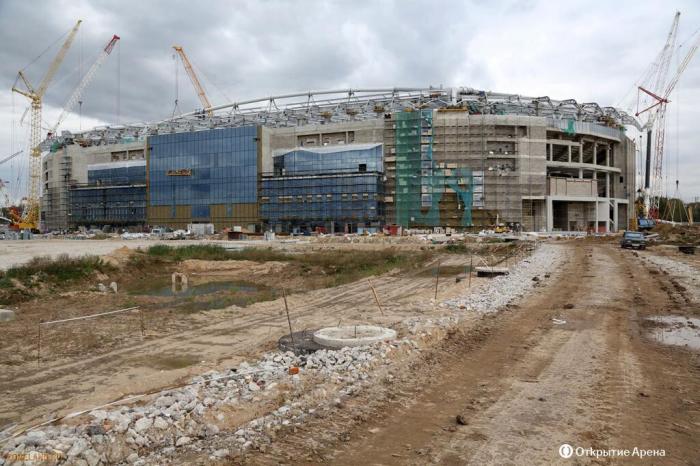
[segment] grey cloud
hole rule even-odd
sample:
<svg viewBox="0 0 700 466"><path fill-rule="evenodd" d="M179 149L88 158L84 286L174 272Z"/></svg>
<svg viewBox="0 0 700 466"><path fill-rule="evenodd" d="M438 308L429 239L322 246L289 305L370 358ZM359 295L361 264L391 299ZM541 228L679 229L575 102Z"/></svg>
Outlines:
<svg viewBox="0 0 700 466"><path fill-rule="evenodd" d="M615 104L626 94L662 45L675 9L682 9L681 41L700 24L700 6L690 0L659 3L628 0L607 2L487 1L333 1L289 0L210 2L123 0L36 1L8 0L0 1L0 92L8 92L18 70L71 27L78 16L84 19L81 32L46 97L46 106L60 108L74 87L82 49L84 71L114 32L123 39L84 94L83 117L114 123L117 103L117 71L119 67L121 121L155 120L169 116L173 110L175 65L171 45L181 44L203 76L213 103L223 103L228 98L239 100L304 90L344 87L422 85L464 85L500 91ZM685 125L700 118L700 111L693 106L700 91L700 58L696 58L681 82L682 141L680 158L689 194L700 195L694 148L700 144L700 136ZM179 62L180 109L186 111L201 106ZM57 47L29 70L33 82L39 81ZM0 128L0 153L9 152L9 129ZM0 118L7 122L10 109L2 108Z"/></svg>

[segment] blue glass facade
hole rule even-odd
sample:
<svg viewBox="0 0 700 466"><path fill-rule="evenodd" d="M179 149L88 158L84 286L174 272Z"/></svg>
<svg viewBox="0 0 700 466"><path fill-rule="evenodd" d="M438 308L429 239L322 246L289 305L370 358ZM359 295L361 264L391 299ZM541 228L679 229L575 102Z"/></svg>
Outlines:
<svg viewBox="0 0 700 466"><path fill-rule="evenodd" d="M104 163L88 165L87 170L88 185L82 186L74 186L70 189L69 204L69 224L74 227L78 226L127 225L144 225L146 221L146 160L141 160Z"/></svg>
<svg viewBox="0 0 700 466"><path fill-rule="evenodd" d="M379 226L384 217L382 145L375 144L355 147L325 147L318 150L298 149L274 157L275 175L263 176L261 183L261 216L267 227L286 232L312 230L320 226L328 231L355 231L360 224L367 226Z"/></svg>
<svg viewBox="0 0 700 466"><path fill-rule="evenodd" d="M70 222L73 226L104 225L143 225L146 221L146 186L141 184L136 186L104 186L73 188L70 192Z"/></svg>
<svg viewBox="0 0 700 466"><path fill-rule="evenodd" d="M279 176L284 175L307 174L334 173L377 172L382 172L382 144L369 144L367 145L353 145L345 147L334 146L328 147L297 149L278 155L274 157L275 174Z"/></svg>
<svg viewBox="0 0 700 466"><path fill-rule="evenodd" d="M216 222L220 227L257 222L258 154L257 126L240 127L152 136L148 140L149 222L154 225L172 225L191 222Z"/></svg>
<svg viewBox="0 0 700 466"><path fill-rule="evenodd" d="M116 162L100 164L88 165L88 185L118 185L145 184L146 180L146 160L138 161Z"/></svg>

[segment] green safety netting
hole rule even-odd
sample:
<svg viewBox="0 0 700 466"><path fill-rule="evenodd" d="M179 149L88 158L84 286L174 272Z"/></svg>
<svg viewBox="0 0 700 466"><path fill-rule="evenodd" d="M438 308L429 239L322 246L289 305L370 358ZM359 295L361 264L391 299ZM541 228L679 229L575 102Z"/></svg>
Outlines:
<svg viewBox="0 0 700 466"><path fill-rule="evenodd" d="M439 168L433 159L433 110L428 110L396 113L395 141L396 161L396 192L395 196L396 216L396 223L404 227L421 226L442 226L440 215L440 203L447 188L450 188L457 194L459 209L462 214L459 226L472 226L473 177L470 169L466 167L451 169Z"/></svg>

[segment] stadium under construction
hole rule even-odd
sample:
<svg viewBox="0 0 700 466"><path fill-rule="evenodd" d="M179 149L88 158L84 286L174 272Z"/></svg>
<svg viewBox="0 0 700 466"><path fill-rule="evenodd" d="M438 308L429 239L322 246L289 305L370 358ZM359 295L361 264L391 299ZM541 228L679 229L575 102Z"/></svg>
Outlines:
<svg viewBox="0 0 700 466"><path fill-rule="evenodd" d="M634 118L609 106L481 91L467 88L388 89L324 91L264 98L214 107L158 122L96 128L78 133L65 132L50 141L50 150L43 160L41 226L44 231L90 226L185 228L192 223L212 223L217 230L234 229L251 232L341 232L378 231L387 226L422 229L451 228L460 230L506 224L525 231L574 231L605 232L626 229L634 214L635 144L625 133L625 125L639 125Z"/></svg>

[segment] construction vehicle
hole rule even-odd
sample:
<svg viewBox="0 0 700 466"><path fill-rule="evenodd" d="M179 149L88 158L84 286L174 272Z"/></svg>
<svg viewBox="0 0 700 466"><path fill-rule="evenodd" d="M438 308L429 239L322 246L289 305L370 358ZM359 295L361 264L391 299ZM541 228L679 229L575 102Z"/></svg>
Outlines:
<svg viewBox="0 0 700 466"><path fill-rule="evenodd" d="M203 87L182 47L174 44L173 48L179 56L191 82L197 93L204 110L209 117L213 116L212 106Z"/></svg>
<svg viewBox="0 0 700 466"><path fill-rule="evenodd" d="M49 139L55 136L58 128L63 121L73 108L80 100L82 93L92 80L98 70L112 51L117 42L120 40L120 36L114 35L113 36L104 48L100 53L97 59L83 77L81 81L67 101L62 110L56 122L50 130L47 136Z"/></svg>
<svg viewBox="0 0 700 466"><path fill-rule="evenodd" d="M50 83L63 61L68 50L72 44L82 21L78 20L50 65L39 86L35 89L21 70L11 90L26 97L30 100L31 110L29 147L29 176L27 206L16 226L22 230L38 230L40 208L39 201L41 174L41 151L40 144L42 140L42 99ZM21 79L26 89L18 89L17 84Z"/></svg>

